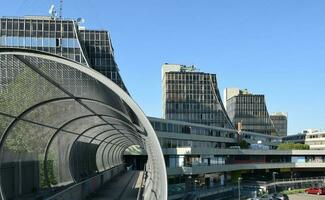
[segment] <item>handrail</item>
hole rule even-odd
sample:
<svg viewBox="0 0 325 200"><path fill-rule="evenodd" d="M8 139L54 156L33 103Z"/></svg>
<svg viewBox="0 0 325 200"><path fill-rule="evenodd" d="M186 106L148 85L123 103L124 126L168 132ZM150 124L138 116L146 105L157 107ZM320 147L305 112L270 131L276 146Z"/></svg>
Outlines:
<svg viewBox="0 0 325 200"><path fill-rule="evenodd" d="M317 177L302 178L286 179L276 179L276 182L272 182L270 181L262 183L255 183L255 185L247 185L243 187L259 187L263 186L266 187L270 187L274 185L275 184L280 184L284 182L296 182L300 181L304 182L315 181L325 181L325 176L321 176ZM220 193L231 190L232 189L234 190L238 188L237 184L227 184L223 186L215 186L209 187L205 186L201 187L196 187L194 191L190 193L194 193L199 196L212 192L215 193ZM184 191L180 191L182 192L177 192L171 193L170 196L182 194L186 195L188 193ZM249 183L247 180L246 183Z"/></svg>
<svg viewBox="0 0 325 200"><path fill-rule="evenodd" d="M277 180L275 182L271 181L260 182L262 181L256 182L252 181L252 185L255 184L259 186L263 186L267 187L275 185L279 185L284 184L290 182L288 183L305 182L321 181L325 181L325 176L320 176L316 177L312 177L300 178L295 178L289 179L291 178L285 179L275 179ZM248 184L251 182L249 181L243 181L246 182Z"/></svg>
<svg viewBox="0 0 325 200"><path fill-rule="evenodd" d="M143 191L144 179L146 172L146 165L144 165L144 169L143 172L140 186L137 197L137 200L140 200L140 197L142 200L141 195Z"/></svg>
<svg viewBox="0 0 325 200"><path fill-rule="evenodd" d="M133 172L132 176L130 177L127 183L124 187L123 189L117 198L118 200L122 199L122 197L124 193L125 192L132 181L132 180L136 174L136 172Z"/></svg>
<svg viewBox="0 0 325 200"><path fill-rule="evenodd" d="M122 169L124 164L119 164L121 165L115 166L98 174L89 178L78 183L74 184L59 192L45 199L50 200L54 200L60 196L61 195L63 195L69 191L74 189L90 181L91 180L95 179L99 177L100 177L106 173L106 172L111 171L115 168L122 167Z"/></svg>

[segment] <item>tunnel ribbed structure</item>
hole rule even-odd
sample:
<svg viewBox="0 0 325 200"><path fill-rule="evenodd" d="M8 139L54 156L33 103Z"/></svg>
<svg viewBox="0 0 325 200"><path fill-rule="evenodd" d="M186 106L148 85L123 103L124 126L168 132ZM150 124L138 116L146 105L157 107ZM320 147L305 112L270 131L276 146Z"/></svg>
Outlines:
<svg viewBox="0 0 325 200"><path fill-rule="evenodd" d="M30 195L42 194L76 184L95 175L123 165L123 153L129 146L138 145L148 153L147 169L147 176L144 191L144 199L167 199L167 183L164 159L158 140L150 123L142 111L126 92L113 82L95 70L70 60L55 55L37 51L11 48L0 48L0 147L0 162L1 172L0 177L1 199L8 199L20 198Z"/></svg>

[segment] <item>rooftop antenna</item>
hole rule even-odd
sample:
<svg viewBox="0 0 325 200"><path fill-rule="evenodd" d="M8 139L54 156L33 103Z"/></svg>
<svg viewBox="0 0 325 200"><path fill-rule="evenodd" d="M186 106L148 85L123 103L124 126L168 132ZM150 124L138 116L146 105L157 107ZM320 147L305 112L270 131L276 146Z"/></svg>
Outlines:
<svg viewBox="0 0 325 200"><path fill-rule="evenodd" d="M60 0L59 13L59 18L62 19L62 15L63 5L63 0Z"/></svg>

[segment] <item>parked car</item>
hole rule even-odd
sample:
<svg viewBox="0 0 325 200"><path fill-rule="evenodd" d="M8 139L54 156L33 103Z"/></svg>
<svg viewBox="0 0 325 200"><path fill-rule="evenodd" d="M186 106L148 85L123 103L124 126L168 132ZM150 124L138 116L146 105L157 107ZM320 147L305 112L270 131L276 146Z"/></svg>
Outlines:
<svg viewBox="0 0 325 200"><path fill-rule="evenodd" d="M275 194L271 194L273 195L271 196L273 200L288 200L289 199L287 195L286 194L276 193Z"/></svg>
<svg viewBox="0 0 325 200"><path fill-rule="evenodd" d="M260 200L289 200L289 199L288 195L279 193L275 193L271 194L266 195L268 194L266 194L261 197Z"/></svg>
<svg viewBox="0 0 325 200"><path fill-rule="evenodd" d="M310 194L324 195L325 193L325 188L322 188L318 187L316 188L309 188L305 190L305 193Z"/></svg>

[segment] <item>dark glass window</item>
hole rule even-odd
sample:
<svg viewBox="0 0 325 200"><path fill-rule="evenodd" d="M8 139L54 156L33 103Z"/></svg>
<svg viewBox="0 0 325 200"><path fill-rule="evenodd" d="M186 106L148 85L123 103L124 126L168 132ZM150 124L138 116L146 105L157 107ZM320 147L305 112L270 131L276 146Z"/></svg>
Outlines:
<svg viewBox="0 0 325 200"><path fill-rule="evenodd" d="M56 24L56 31L61 31L61 24Z"/></svg>
<svg viewBox="0 0 325 200"><path fill-rule="evenodd" d="M90 40L94 40L94 34L92 33L90 33Z"/></svg>
<svg viewBox="0 0 325 200"><path fill-rule="evenodd" d="M25 28L26 30L30 30L30 23L28 22L25 23Z"/></svg>
<svg viewBox="0 0 325 200"><path fill-rule="evenodd" d="M6 23L7 22L3 21L1 23L1 29L6 29Z"/></svg>
<svg viewBox="0 0 325 200"><path fill-rule="evenodd" d="M68 29L66 22L64 25L63 23L63 30L65 31L69 30Z"/></svg>
<svg viewBox="0 0 325 200"><path fill-rule="evenodd" d="M41 31L43 27L42 24L43 23L38 23L37 28L40 32Z"/></svg>
<svg viewBox="0 0 325 200"><path fill-rule="evenodd" d="M56 41L56 47L60 47L61 45L61 40L57 38Z"/></svg>
<svg viewBox="0 0 325 200"><path fill-rule="evenodd" d="M48 31L49 27L48 23L44 23L44 31Z"/></svg>
<svg viewBox="0 0 325 200"><path fill-rule="evenodd" d="M13 26L12 21L8 21L7 24L7 29L12 29Z"/></svg>
<svg viewBox="0 0 325 200"><path fill-rule="evenodd" d="M19 24L19 30L24 30L24 24L25 23L21 22Z"/></svg>
<svg viewBox="0 0 325 200"><path fill-rule="evenodd" d="M18 21L14 21L13 24L13 29L17 30L18 28Z"/></svg>
<svg viewBox="0 0 325 200"><path fill-rule="evenodd" d="M32 25L32 30L36 31L37 24L35 23L37 22L33 22Z"/></svg>
<svg viewBox="0 0 325 200"><path fill-rule="evenodd" d="M50 24L50 31L55 31L55 24Z"/></svg>

